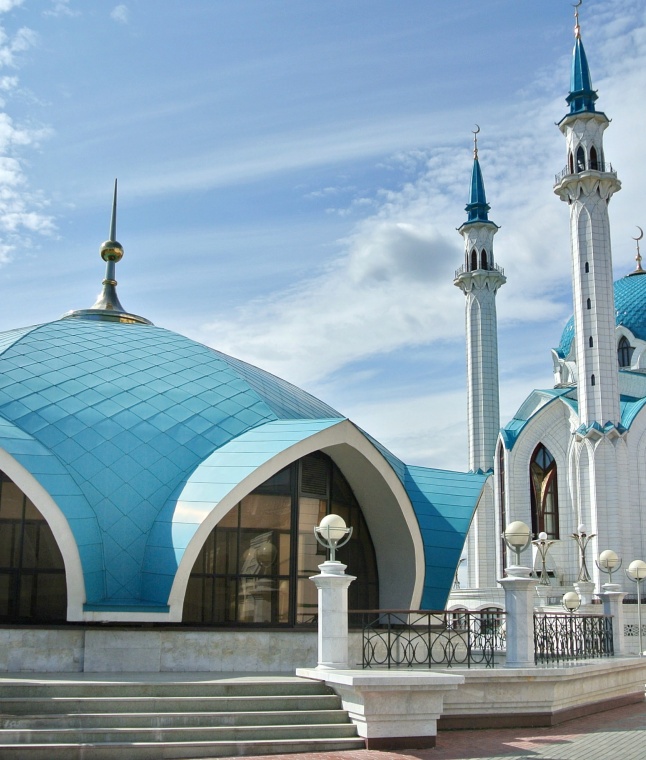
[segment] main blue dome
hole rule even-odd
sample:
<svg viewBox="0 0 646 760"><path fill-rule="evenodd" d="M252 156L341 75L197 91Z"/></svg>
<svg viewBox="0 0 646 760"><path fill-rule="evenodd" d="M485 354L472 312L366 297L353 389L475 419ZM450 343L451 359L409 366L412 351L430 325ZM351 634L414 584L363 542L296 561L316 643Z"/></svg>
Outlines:
<svg viewBox="0 0 646 760"><path fill-rule="evenodd" d="M646 340L646 276L633 274L622 277L614 283L614 289L616 324L623 326L630 330L637 339ZM565 325L557 351L559 357L566 358L569 354L575 333L574 324L574 317L572 316Z"/></svg>

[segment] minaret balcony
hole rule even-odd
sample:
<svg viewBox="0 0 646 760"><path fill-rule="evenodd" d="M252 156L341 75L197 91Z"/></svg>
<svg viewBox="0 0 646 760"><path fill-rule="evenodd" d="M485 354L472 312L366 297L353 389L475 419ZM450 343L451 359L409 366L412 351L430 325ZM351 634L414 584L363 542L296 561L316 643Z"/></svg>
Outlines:
<svg viewBox="0 0 646 760"><path fill-rule="evenodd" d="M596 162L594 165L587 168L580 168L574 171L567 166L559 173L555 175L555 186L558 186L567 176L584 175L588 176L592 173L607 173L616 178L618 173L613 169L612 164L603 162Z"/></svg>
<svg viewBox="0 0 646 760"><path fill-rule="evenodd" d="M466 265L462 265L460 268L455 271L455 279L458 279L461 275L469 273L470 274L477 272L484 272L489 271L496 272L500 274L504 277L504 269L496 264L492 264L486 269L480 268L473 270L469 269Z"/></svg>

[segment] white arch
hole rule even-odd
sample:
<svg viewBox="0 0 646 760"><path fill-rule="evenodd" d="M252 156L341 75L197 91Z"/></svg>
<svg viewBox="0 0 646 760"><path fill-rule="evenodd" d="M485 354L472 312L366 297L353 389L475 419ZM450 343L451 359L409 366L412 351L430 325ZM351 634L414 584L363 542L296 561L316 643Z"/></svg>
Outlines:
<svg viewBox="0 0 646 760"><path fill-rule="evenodd" d="M4 449L0 447L0 468L33 503L43 516L50 528L63 557L67 590L67 620L76 621L83 619L83 605L86 599L84 579L78 546L65 515L52 497L29 471Z"/></svg>
<svg viewBox="0 0 646 760"><path fill-rule="evenodd" d="M380 606L416 608L421 601L425 572L424 548L420 530L411 502L401 482L388 462L370 441L347 419L288 447L257 468L229 491L213 508L203 521L183 553L169 596L169 621L180 622L189 577L199 553L209 534L217 524L240 500L275 474L296 460L319 450L330 456L343 473L358 499L375 547L380 583Z"/></svg>

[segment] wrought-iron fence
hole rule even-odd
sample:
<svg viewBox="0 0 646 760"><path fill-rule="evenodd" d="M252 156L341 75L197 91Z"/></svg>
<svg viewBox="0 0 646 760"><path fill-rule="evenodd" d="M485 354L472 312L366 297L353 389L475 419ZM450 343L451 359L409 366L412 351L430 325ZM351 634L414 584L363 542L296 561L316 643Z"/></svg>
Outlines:
<svg viewBox="0 0 646 760"><path fill-rule="evenodd" d="M478 612L464 610L446 611L376 610L350 612L354 625L361 621L363 633L363 667L443 667L480 665L494 668L496 655L505 651L505 612L496 609Z"/></svg>
<svg viewBox="0 0 646 760"><path fill-rule="evenodd" d="M534 613L534 624L535 664L549 664L613 656L612 616L569 613Z"/></svg>

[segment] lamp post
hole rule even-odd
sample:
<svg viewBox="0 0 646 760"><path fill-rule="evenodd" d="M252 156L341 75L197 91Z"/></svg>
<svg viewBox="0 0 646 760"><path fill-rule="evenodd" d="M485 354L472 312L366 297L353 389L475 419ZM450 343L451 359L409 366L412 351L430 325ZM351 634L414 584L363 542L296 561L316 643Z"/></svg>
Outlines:
<svg viewBox="0 0 646 760"><path fill-rule="evenodd" d="M587 546L590 540L596 536L596 534L587 534L585 525L581 523L578 527L578 532L570 535L575 541L579 549L580 563L580 567L577 580L580 582L590 582L591 578L587 567L586 554Z"/></svg>
<svg viewBox="0 0 646 760"><path fill-rule="evenodd" d="M573 591L571 591L564 594L562 598L561 603L564 609L571 614L578 610L581 605L581 600L578 594Z"/></svg>
<svg viewBox="0 0 646 760"><path fill-rule="evenodd" d="M619 569L621 567L622 561L613 550L608 549L601 552L598 559L595 562L599 570L609 575L609 583L603 586L609 585L612 586L612 573Z"/></svg>
<svg viewBox="0 0 646 760"><path fill-rule="evenodd" d="M320 525L314 528L314 534L318 542L323 546L330 551L330 562L336 562L335 555L336 550L347 543L350 539L353 531L352 527L348 528L345 522L341 516L334 514L328 514L321 520Z"/></svg>
<svg viewBox="0 0 646 760"><path fill-rule="evenodd" d="M521 553L528 548L531 542L531 531L529 527L521 521L514 521L506 527L502 535L504 542L509 549L515 552L516 556L516 565L521 566Z"/></svg>
<svg viewBox="0 0 646 760"><path fill-rule="evenodd" d="M633 560L625 571L628 578L636 583L637 589L638 626L639 644L639 655L643 656L642 633L641 600L641 582L646 576L646 562L639 560Z"/></svg>
<svg viewBox="0 0 646 760"><path fill-rule="evenodd" d="M311 578L318 590L318 670L347 669L349 665L348 640L348 608L347 591L350 584L356 578L345 574L346 565L336 560L335 555L336 550L348 542L352 534L352 528L347 527L344 520L339 515L331 514L324 517L314 531L315 539L330 552L330 559L319 565L320 574Z"/></svg>
<svg viewBox="0 0 646 760"><path fill-rule="evenodd" d="M540 532L538 540L531 541L536 548L541 558L541 568L539 585L544 586L551 586L546 567L546 558L550 547L556 540L547 540L547 532Z"/></svg>

